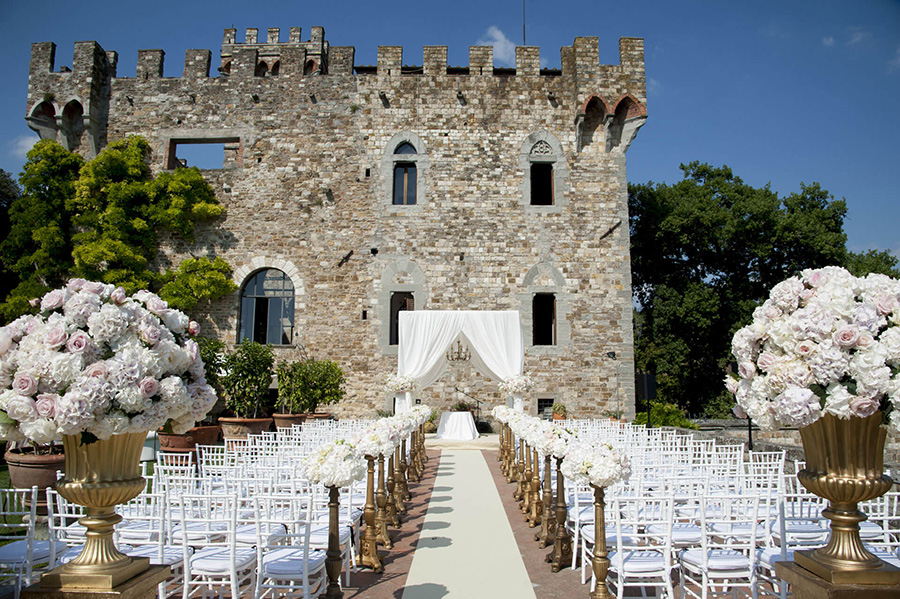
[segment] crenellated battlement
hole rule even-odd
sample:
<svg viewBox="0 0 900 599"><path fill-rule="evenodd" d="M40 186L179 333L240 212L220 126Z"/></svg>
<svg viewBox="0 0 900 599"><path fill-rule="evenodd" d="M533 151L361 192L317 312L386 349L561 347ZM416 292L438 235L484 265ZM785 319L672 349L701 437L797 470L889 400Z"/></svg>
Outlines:
<svg viewBox="0 0 900 599"><path fill-rule="evenodd" d="M561 69L540 69L540 49L536 46L517 46L515 68L495 68L492 46L470 46L468 66L448 66L446 46L424 46L422 65L407 65L403 63L404 50L403 46L379 46L376 66L356 65L354 46L332 47L326 39L324 27L311 27L309 40L303 40L301 27L290 27L287 41L281 41L281 28L268 28L263 41L257 28L246 28L243 42L237 42L237 29L224 29L218 72L224 76L238 78L288 76L337 75L419 76L432 77L451 75L522 77L551 76L574 76L582 80L628 72L644 76L643 40L639 38L619 38L619 65L601 65L599 59L599 39L595 37L576 37L572 46L561 47ZM65 76L98 76L126 78L116 73L117 52L104 52L96 42L76 42L72 70L64 68L55 74ZM153 79L163 77L165 53L162 49L139 50L135 79ZM210 77L212 53L204 49L188 49L185 56L183 77L192 79ZM54 74L55 43L43 42L32 45L31 74L45 76Z"/></svg>

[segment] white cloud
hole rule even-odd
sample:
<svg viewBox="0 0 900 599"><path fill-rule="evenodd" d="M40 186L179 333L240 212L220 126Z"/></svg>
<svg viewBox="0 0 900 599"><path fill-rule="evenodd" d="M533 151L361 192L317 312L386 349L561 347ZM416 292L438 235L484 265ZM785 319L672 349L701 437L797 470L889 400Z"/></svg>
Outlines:
<svg viewBox="0 0 900 599"><path fill-rule="evenodd" d="M848 46L855 46L867 41L873 37L871 33L860 26L854 26L849 28L850 36L846 44Z"/></svg>
<svg viewBox="0 0 900 599"><path fill-rule="evenodd" d="M827 47L830 47L834 45L835 41L834 37L832 36L827 36L822 38L822 44Z"/></svg>
<svg viewBox="0 0 900 599"><path fill-rule="evenodd" d="M505 66L515 66L515 43L508 39L504 33L497 26L490 26L476 43L476 45L489 45L494 47L494 58L495 62Z"/></svg>
<svg viewBox="0 0 900 599"><path fill-rule="evenodd" d="M647 79L646 87L648 95L651 94L658 94L661 88L661 85L657 79L651 77Z"/></svg>
<svg viewBox="0 0 900 599"><path fill-rule="evenodd" d="M39 139L36 135L23 135L15 138L9 142L9 154L21 159L25 159L27 153Z"/></svg>
<svg viewBox="0 0 900 599"><path fill-rule="evenodd" d="M900 69L900 45L896 50L892 59L888 61L888 71L891 72Z"/></svg>

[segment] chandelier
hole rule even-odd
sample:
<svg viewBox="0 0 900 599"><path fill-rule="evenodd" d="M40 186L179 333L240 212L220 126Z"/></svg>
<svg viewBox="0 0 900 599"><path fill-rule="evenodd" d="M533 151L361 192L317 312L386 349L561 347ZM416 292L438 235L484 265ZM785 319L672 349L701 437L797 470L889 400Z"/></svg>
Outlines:
<svg viewBox="0 0 900 599"><path fill-rule="evenodd" d="M457 340L455 346L452 344L446 355L448 362L462 362L470 360L470 351L466 345L462 344L461 340Z"/></svg>

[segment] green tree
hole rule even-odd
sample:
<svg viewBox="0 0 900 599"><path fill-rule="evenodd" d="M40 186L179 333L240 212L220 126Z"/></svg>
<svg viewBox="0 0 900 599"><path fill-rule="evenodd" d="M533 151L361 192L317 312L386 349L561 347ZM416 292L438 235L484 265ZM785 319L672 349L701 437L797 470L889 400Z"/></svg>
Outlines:
<svg viewBox="0 0 900 599"><path fill-rule="evenodd" d="M730 360L730 341L735 331L746 322L773 285L802 269L844 263L846 239L842 226L847 205L831 196L816 184L802 185L800 191L781 198L767 186L758 189L746 184L725 165L719 168L695 162L682 166L684 180L672 185L650 183L629 185L629 200L633 286L635 302L640 306L641 329L636 348L638 369L657 374L658 401L673 403L693 414L715 405L716 416L727 407L722 378Z"/></svg>
<svg viewBox="0 0 900 599"><path fill-rule="evenodd" d="M212 220L225 212L198 169L177 169L154 177L149 168L150 146L144 139L134 136L111 144L88 164L52 141L41 141L30 151L21 178L24 193L14 201L10 210L11 230L0 249L4 265L18 276L21 282L7 297L0 311L7 321L29 309L27 301L75 276L122 286L130 293L144 288L157 290L177 308L191 310L200 299L210 299L234 291L236 287L230 279L230 267L221 259L200 258L188 260L174 272L159 272L151 267L159 246L159 232L164 229L185 240L192 241L195 223Z"/></svg>
<svg viewBox="0 0 900 599"><path fill-rule="evenodd" d="M13 202L21 196L21 190L11 175L0 168L0 239L4 240L8 238L10 231L10 223L9 212ZM0 297L5 297L18 285L18 276L10 270L0 261Z"/></svg>
<svg viewBox="0 0 900 599"><path fill-rule="evenodd" d="M75 194L74 186L83 163L79 156L69 152L53 141L43 140L36 143L29 152L20 179L22 194L12 200L9 210L10 230L0 247L0 254L4 267L18 277L18 284L10 292L0 310L4 319L8 320L29 310L28 300L62 284L70 275L73 267L72 216L71 202Z"/></svg>
<svg viewBox="0 0 900 599"><path fill-rule="evenodd" d="M870 273L878 273L887 275L896 278L900 278L900 269L898 269L898 258L889 251L885 250L877 250L871 249L866 252L860 253L848 251L845 266L850 272L856 276L864 276Z"/></svg>

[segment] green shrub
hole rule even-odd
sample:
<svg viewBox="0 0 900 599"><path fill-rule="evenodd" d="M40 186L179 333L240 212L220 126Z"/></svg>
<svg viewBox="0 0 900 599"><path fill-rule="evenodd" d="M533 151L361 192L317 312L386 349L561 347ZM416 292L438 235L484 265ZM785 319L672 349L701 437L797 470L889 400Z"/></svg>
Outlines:
<svg viewBox="0 0 900 599"><path fill-rule="evenodd" d="M245 340L224 358L225 375L219 378L227 396L226 407L238 417L245 418L265 417L268 412L268 391L271 383L274 361L274 352L270 346Z"/></svg>
<svg viewBox="0 0 900 599"><path fill-rule="evenodd" d="M344 385L345 381L344 372L338 363L330 360L316 360L308 357L301 360L292 362L282 362L277 368L278 386L278 406L280 410L290 413L314 413L319 405L328 405L340 401L345 395Z"/></svg>
<svg viewBox="0 0 900 599"><path fill-rule="evenodd" d="M659 402L657 403L651 403L651 423L653 427L662 426L669 426L693 429L698 429L699 427L688 419L683 412L677 405L669 403ZM633 423L637 425L647 424L647 412L638 412Z"/></svg>

